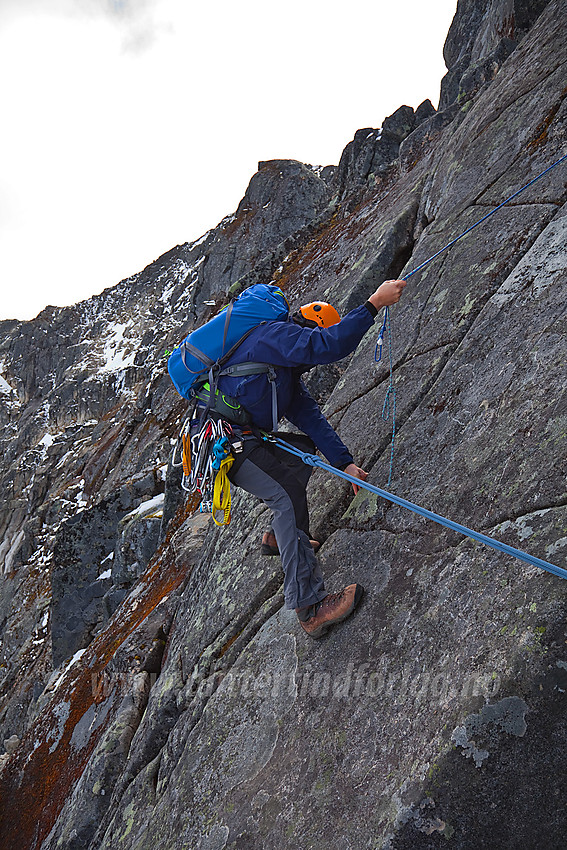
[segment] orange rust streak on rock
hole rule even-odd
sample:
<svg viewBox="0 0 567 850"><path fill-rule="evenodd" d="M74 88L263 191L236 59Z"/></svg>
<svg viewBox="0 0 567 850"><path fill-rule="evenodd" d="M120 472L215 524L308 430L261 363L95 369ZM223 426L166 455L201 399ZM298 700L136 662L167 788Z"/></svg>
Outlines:
<svg viewBox="0 0 567 850"><path fill-rule="evenodd" d="M86 746L78 750L71 747L71 739L76 725L90 708L98 703L98 712L105 700L101 702L93 687L92 675L103 670L126 639L145 619L164 597L180 585L186 575L185 565L170 561L171 548L166 547L153 561L140 581L135 598L126 602L116 613L103 633L96 637L79 660L65 677L52 701L47 705L8 763L0 779L0 798L2 805L0 816L0 845L3 850L37 850L53 826L65 802L83 771L97 743L114 716L114 710L122 699L120 694L112 691L106 699L113 701L105 720L90 738Z"/></svg>
<svg viewBox="0 0 567 850"><path fill-rule="evenodd" d="M564 87L561 93L559 102L554 105L545 118L536 128L533 138L528 142L526 146L528 150L533 150L547 142L548 132L550 126L562 105L563 101L567 95L567 87Z"/></svg>

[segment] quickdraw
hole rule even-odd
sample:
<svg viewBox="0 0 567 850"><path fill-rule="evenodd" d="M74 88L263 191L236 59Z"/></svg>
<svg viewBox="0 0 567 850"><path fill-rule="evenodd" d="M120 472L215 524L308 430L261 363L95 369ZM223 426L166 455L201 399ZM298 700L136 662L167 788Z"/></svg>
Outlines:
<svg viewBox="0 0 567 850"><path fill-rule="evenodd" d="M200 426L198 421L189 416L185 422L173 452L172 467L183 467L182 488L189 493L199 493L201 497L201 512L211 512L215 523L220 526L229 524L231 500L230 493L230 484L227 474L234 461L229 440L233 433L232 425L221 419L207 418ZM222 512L222 520L217 519L218 512Z"/></svg>

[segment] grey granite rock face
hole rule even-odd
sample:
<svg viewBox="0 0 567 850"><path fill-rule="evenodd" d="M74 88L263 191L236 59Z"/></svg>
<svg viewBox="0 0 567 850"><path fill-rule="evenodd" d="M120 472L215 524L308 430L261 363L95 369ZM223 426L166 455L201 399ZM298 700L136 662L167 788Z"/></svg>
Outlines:
<svg viewBox="0 0 567 850"><path fill-rule="evenodd" d="M409 106L402 106L394 113L384 119L380 129L365 128L357 131L352 142L347 145L341 157L333 182L340 198L344 200L355 190L359 191L368 187L375 187L376 183L388 175L397 162L400 145L414 130L418 124L430 117L435 111L431 103L427 101L422 103L416 112Z"/></svg>
<svg viewBox="0 0 567 850"><path fill-rule="evenodd" d="M458 99L463 103L471 97L487 82L495 76L502 64L529 30L550 0L503 0L499 2L485 4L472 0L460 0L444 46L444 58L449 71L442 82L439 109L443 110Z"/></svg>
<svg viewBox="0 0 567 850"><path fill-rule="evenodd" d="M89 510L84 511L62 524L56 534L53 554L54 562L51 578L52 597L51 606L51 632L53 665L57 667L89 644L96 630L112 611L105 604L105 595L113 587L130 586L144 570L157 547L161 519L144 519L132 513L132 508L143 500L143 496L153 496L158 485L153 476L145 476L140 480L132 482Z"/></svg>
<svg viewBox="0 0 567 850"><path fill-rule="evenodd" d="M292 160L272 160L258 163L258 171L252 178L244 196L235 214L221 223L205 256L201 294L204 299L224 297L230 286L254 267L262 264L272 253L277 252L280 245L307 226L325 210L330 200L330 192L326 183L308 166Z"/></svg>
<svg viewBox="0 0 567 850"><path fill-rule="evenodd" d="M74 309L49 308L32 323L2 323L2 374L12 389L3 394L0 472L8 509L0 514L1 731L6 753L0 757L1 841L6 850L104 849L303 850L313 847L397 850L562 847L566 824L560 793L567 765L565 582L431 523L317 470L308 485L313 534L323 542L319 556L329 590L357 580L367 592L355 615L318 642L310 640L283 606L281 561L260 556L259 541L271 518L261 504L240 492L233 493L233 520L227 529L212 528L202 513L190 517L168 458L186 407L169 386L165 354L194 324L212 314L230 287L268 275L284 288L293 308L316 297L334 302L342 313L364 300L383 278L408 273L565 152L566 2L502 3L460 3L445 50L456 93L441 110L402 107L377 130L358 131L337 168L317 169L288 161L261 163L237 212L195 243L177 247L139 274ZM565 445L567 414L564 385L567 197L563 164L415 276L391 314L392 377L396 395L396 438L391 488L396 494L564 567L567 546ZM385 486L390 466L392 421L381 417L389 376L388 338L379 364L375 362L376 325L350 358L309 373L308 383L373 483ZM83 636L63 650L57 635L74 613ZM131 513L165 488L162 519L153 505ZM38 353L19 370L22 340ZM512 13L515 31L501 29Z"/></svg>

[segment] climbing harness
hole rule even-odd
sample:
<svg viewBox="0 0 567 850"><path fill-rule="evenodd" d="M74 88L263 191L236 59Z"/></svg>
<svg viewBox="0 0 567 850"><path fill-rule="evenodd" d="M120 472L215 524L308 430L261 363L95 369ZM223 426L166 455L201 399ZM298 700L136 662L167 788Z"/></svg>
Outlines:
<svg viewBox="0 0 567 850"><path fill-rule="evenodd" d="M381 362L384 336L386 329L388 334L389 364L389 383L382 412L382 418L387 421L390 415L390 407L392 414L392 432L388 481L386 486L390 487L393 469L396 429L396 391L393 385L393 365L389 308L386 306L383 323L376 346L374 358L377 363ZM406 281L418 272L422 270L465 236L497 212L561 163L567 159L567 154L565 154L553 163L500 204L468 228L415 268L404 275L402 279Z"/></svg>
<svg viewBox="0 0 567 850"><path fill-rule="evenodd" d="M278 438L268 435L264 435L265 439L274 443L286 451L298 457L308 465L323 469L397 505L408 509L419 515L504 553L563 578L567 580L567 570L524 552L430 511L367 482L350 475L322 461L315 455L306 453Z"/></svg>

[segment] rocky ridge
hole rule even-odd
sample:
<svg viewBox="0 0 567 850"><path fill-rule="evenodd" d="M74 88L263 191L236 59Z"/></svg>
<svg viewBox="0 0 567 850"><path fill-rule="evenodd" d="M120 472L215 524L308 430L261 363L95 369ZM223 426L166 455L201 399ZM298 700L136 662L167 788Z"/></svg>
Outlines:
<svg viewBox="0 0 567 850"><path fill-rule="evenodd" d="M280 562L258 555L258 535L268 517L261 505L237 493L231 528L219 532L183 505L167 458L185 409L165 374L166 351L236 291L260 278L282 284L293 306L323 294L343 311L361 302L379 281L415 267L565 152L566 2L498 2L460 2L444 49L449 72L442 86L440 106L402 107L381 126L358 131L336 167L319 168L278 160L260 164L237 211L194 243L178 246L137 275L73 308L47 308L34 321L1 323L2 475L0 622L2 626L0 719L6 751L2 776L2 843L7 848L144 848L157 840L171 848L364 848L509 847L511 830L526 848L561 846L565 823L557 793L564 768L566 674L565 588L561 580L487 550L361 492L354 500L346 487L316 471L310 484L313 530L322 538L321 561L330 586L355 578L367 588L367 600L354 619L314 645L282 607ZM566 205L565 169L560 167L413 279L392 317L394 382L397 393L397 434L393 492L563 566L566 538L564 357ZM388 377L387 361L373 365L376 332L370 332L353 357L309 377L331 421L378 485L387 479L391 425L380 418Z"/></svg>

